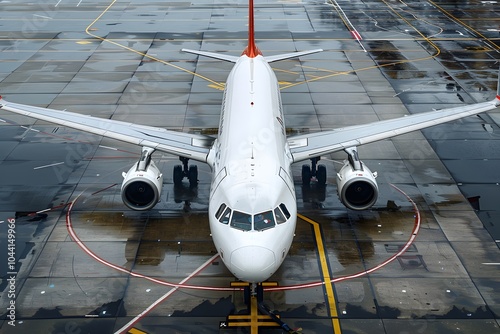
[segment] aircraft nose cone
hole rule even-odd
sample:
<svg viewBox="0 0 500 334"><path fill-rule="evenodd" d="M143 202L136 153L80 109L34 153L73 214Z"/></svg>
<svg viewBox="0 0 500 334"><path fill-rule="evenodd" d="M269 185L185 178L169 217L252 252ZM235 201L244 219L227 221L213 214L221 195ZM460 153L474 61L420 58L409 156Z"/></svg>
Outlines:
<svg viewBox="0 0 500 334"><path fill-rule="evenodd" d="M241 280L252 283L259 283L268 279L273 273L275 269L275 264L276 262L274 253L270 250L266 248L257 246L245 246L247 247L242 247L232 252L231 257L231 270L236 277Z"/></svg>

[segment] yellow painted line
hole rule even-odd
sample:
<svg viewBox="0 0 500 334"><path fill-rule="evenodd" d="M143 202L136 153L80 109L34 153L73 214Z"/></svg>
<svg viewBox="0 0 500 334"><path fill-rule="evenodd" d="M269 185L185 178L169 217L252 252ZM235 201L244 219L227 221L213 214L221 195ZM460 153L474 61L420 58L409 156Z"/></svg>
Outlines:
<svg viewBox="0 0 500 334"><path fill-rule="evenodd" d="M251 301L251 316L250 320L251 326L251 334L258 334L259 325L258 324L258 317L257 298L254 296L252 296Z"/></svg>
<svg viewBox="0 0 500 334"><path fill-rule="evenodd" d="M350 24L345 20L345 16L343 14L340 10L340 9L334 1L330 0L327 1L333 6L335 10L338 14L339 17L342 21L348 30L351 31L353 27L352 28L352 24Z"/></svg>
<svg viewBox="0 0 500 334"><path fill-rule="evenodd" d="M328 78L333 77L340 75L346 75L352 73L368 70L385 67L392 66L398 64L414 62L432 59L438 56L442 52L437 45L414 26L388 3L386 0L381 0L391 11L412 28L420 35L422 39L431 45L436 51L433 55L428 56L414 59L409 59L398 61L392 62L387 64L370 66L354 70L347 71L334 73L309 79L303 82L299 82L295 83L285 86L281 87L282 90L288 88L292 87L309 82L321 80ZM415 39L409 39L412 40L417 40Z"/></svg>
<svg viewBox="0 0 500 334"><path fill-rule="evenodd" d="M193 75L207 81L216 86L224 88L224 85L221 85L220 83L199 74L186 69L155 57L144 53L112 40L110 40L104 37L101 37L91 32L93 30L92 26L97 22L110 10L117 0L113 0L104 10L85 30L86 33L91 36L102 41L109 43L145 57L163 64L169 66L173 67L179 70Z"/></svg>
<svg viewBox="0 0 500 334"><path fill-rule="evenodd" d="M332 324L333 328L335 334L341 333L341 329L340 322L338 316L337 305L333 288L332 279L329 273L329 266L328 262L326 258L326 254L320 227L318 223L311 219L307 217L300 214L296 214L299 218L305 221L313 226L316 243L320 261L320 265L324 284L327 295L327 299L332 320Z"/></svg>
<svg viewBox="0 0 500 334"><path fill-rule="evenodd" d="M147 332L142 331L135 328L131 328L128 332L128 334L147 334Z"/></svg>
<svg viewBox="0 0 500 334"><path fill-rule="evenodd" d="M421 37L421 39L427 42L436 50L435 54L425 57L394 62L387 64L370 66L348 71L333 73L328 70L322 70L325 72L330 72L330 74L322 75L316 77L309 75L310 78L304 81L300 82L285 84L279 88L282 90L309 82L317 81L340 75L345 75L356 72L391 66L398 64L421 61L437 57L441 52L438 46L429 38L422 33L397 11L386 1L382 0L383 3L396 15L416 31ZM224 90L224 85L209 78L188 70L184 68L141 52L109 39L95 35L90 31L95 30L91 27L102 18L106 12L108 12L117 0L113 0L104 10L85 30L87 34L95 38L112 44L168 66L174 67L179 70L193 75L209 82L211 87L220 90ZM442 8L430 1L428 1L448 15L451 15L446 12ZM399 40L420 40L420 38L402 38ZM456 20L472 30L474 30L458 19ZM439 38L433 38L433 40L440 40ZM320 40L328 40L326 39L317 39ZM479 32L478 36L482 36ZM485 38L487 40L491 42L489 39Z"/></svg>
<svg viewBox="0 0 500 334"><path fill-rule="evenodd" d="M468 25L463 21L453 15L442 7L435 3L434 1L428 0L429 3L434 6L440 11L449 17L453 20L459 23L464 27L469 30L473 32L479 36L483 39L487 41L499 50L500 50L500 46L497 45L492 41L488 38L472 27Z"/></svg>

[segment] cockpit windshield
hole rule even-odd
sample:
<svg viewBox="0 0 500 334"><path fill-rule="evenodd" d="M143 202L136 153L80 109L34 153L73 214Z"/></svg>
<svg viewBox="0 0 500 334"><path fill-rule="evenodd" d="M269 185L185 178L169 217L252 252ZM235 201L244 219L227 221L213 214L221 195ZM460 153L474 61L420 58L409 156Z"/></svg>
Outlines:
<svg viewBox="0 0 500 334"><path fill-rule="evenodd" d="M238 211L233 211L224 203L222 203L215 215L219 222L237 229L245 231L252 231L250 230L261 231L274 227L277 225L287 222L290 217L290 213L283 202L273 210L266 211L253 215L252 215Z"/></svg>
<svg viewBox="0 0 500 334"><path fill-rule="evenodd" d="M238 211L234 211L231 219L230 226L245 231L250 231L252 228L252 216Z"/></svg>
<svg viewBox="0 0 500 334"><path fill-rule="evenodd" d="M254 215L254 229L258 231L274 227L275 225L275 220L272 211L268 211Z"/></svg>

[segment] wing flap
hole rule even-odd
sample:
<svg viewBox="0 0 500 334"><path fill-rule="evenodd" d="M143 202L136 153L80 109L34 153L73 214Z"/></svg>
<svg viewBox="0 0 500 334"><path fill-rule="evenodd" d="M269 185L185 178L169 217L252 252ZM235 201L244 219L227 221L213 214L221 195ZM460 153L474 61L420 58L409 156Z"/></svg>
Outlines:
<svg viewBox="0 0 500 334"><path fill-rule="evenodd" d="M32 106L8 102L0 97L0 109L67 127L110 138L124 142L141 146L150 147L168 153L193 159L199 161L206 162L214 138L202 135L179 132L120 121L99 118L87 115Z"/></svg>
<svg viewBox="0 0 500 334"><path fill-rule="evenodd" d="M308 159L339 151L349 147L357 146L381 140L444 123L495 109L500 105L500 95L494 100L477 104L411 115L399 118L359 125L327 131L301 135L288 138L288 142L294 162Z"/></svg>

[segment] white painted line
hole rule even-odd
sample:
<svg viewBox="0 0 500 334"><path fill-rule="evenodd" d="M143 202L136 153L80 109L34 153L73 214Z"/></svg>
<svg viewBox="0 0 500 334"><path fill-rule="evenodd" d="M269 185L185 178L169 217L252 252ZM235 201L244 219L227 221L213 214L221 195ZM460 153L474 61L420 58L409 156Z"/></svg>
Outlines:
<svg viewBox="0 0 500 334"><path fill-rule="evenodd" d="M51 167L59 165L64 164L64 162L57 162L59 163L55 163L47 165L45 165L32 168L35 170L44 168Z"/></svg>
<svg viewBox="0 0 500 334"><path fill-rule="evenodd" d="M34 16L46 19L52 20L52 18L51 17L35 14L32 15Z"/></svg>
<svg viewBox="0 0 500 334"><path fill-rule="evenodd" d="M179 289L178 285L170 290L147 308L143 311L121 328L114 333L119 334L124 332L132 326L150 311L159 304L166 299L172 294ZM179 283L180 285L185 283L215 260L218 256L220 255L216 254L209 259L194 271L188 276Z"/></svg>
<svg viewBox="0 0 500 334"><path fill-rule="evenodd" d="M331 0L332 5L337 8L338 8L341 13L341 14L345 19L347 21L348 25L347 27L351 34L356 40L359 44L365 53L367 51L361 42L362 38L361 36L348 17L336 0Z"/></svg>
<svg viewBox="0 0 500 334"><path fill-rule="evenodd" d="M100 148L103 148L112 150L116 151L118 150L117 148L109 147L110 146L99 145Z"/></svg>
<svg viewBox="0 0 500 334"><path fill-rule="evenodd" d="M33 129L32 130L31 126L29 127L23 126L19 126L22 128L26 130L34 131L36 132L40 132L39 130Z"/></svg>
<svg viewBox="0 0 500 334"><path fill-rule="evenodd" d="M62 0L59 0L55 6L56 7L60 4Z"/></svg>
<svg viewBox="0 0 500 334"><path fill-rule="evenodd" d="M481 263L484 265L500 265L500 263Z"/></svg>

